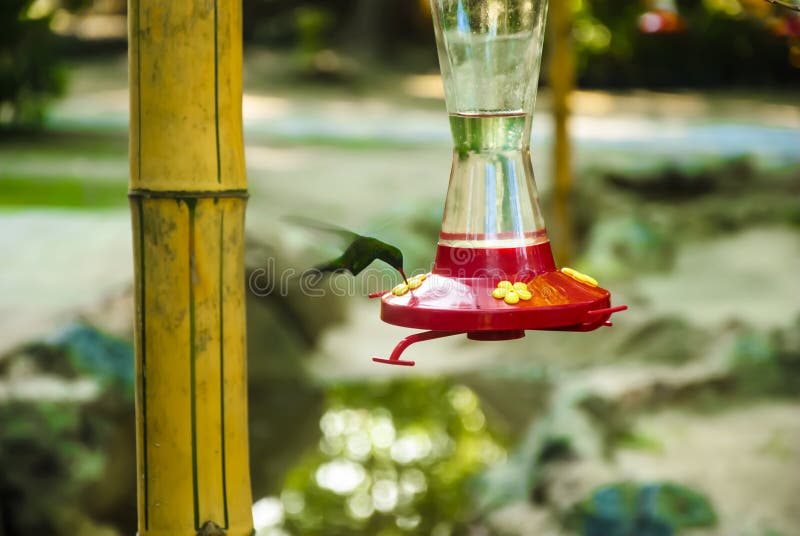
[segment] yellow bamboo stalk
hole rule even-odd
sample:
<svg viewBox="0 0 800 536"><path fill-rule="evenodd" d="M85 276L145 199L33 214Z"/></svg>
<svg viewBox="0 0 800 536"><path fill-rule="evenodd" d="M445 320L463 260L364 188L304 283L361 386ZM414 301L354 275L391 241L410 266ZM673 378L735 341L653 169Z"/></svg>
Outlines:
<svg viewBox="0 0 800 536"><path fill-rule="evenodd" d="M243 239L246 189L241 116L241 3L233 0L129 0L130 146L130 194L133 228L136 292L135 354L136 374L138 524L140 536L188 536L198 534L250 535L252 528L246 400L245 296Z"/></svg>
<svg viewBox="0 0 800 536"><path fill-rule="evenodd" d="M573 48L572 28L573 21L572 2L567 0L557 0L550 3L550 32L552 48L549 67L549 81L552 94L554 126L554 140L552 165L554 182L553 213L555 234L554 253L560 264L567 265L571 262L573 242L573 223L571 211L573 173L572 166L572 150L569 129L569 121L571 113L571 96L574 89L575 77L575 62Z"/></svg>

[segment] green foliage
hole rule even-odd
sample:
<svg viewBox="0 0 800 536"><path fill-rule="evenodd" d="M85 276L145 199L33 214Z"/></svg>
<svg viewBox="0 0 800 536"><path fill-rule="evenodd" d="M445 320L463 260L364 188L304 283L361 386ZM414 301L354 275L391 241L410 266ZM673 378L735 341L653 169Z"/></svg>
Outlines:
<svg viewBox="0 0 800 536"><path fill-rule="evenodd" d="M58 49L50 29L53 9L31 9L42 5L32 0L4 0L0 4L0 125L25 126L39 126L44 119L44 106L48 98L60 94L64 88L64 75L58 60Z"/></svg>
<svg viewBox="0 0 800 536"><path fill-rule="evenodd" d="M437 380L406 380L393 382L347 384L332 387L327 394L326 410L319 422L323 435L318 447L310 452L287 476L281 496L286 514L284 528L292 534L317 535L430 533L443 530L456 534L462 533L470 520L470 478L488 465L504 458L505 450L486 427L486 420L475 392L466 387Z"/></svg>
<svg viewBox="0 0 800 536"><path fill-rule="evenodd" d="M317 47L324 48L355 45L359 43L363 46L375 45L375 49L371 51L392 54L400 49L427 39L432 44L432 28L421 12L422 2L412 2L405 0L394 0L377 3L371 0L244 0L244 39L272 46L297 47L313 40Z"/></svg>
<svg viewBox="0 0 800 536"><path fill-rule="evenodd" d="M800 69L793 68L788 61L788 43L785 38L770 31L762 21L746 15L737 0L733 1L738 10L728 12L715 8L712 2L699 2L695 0L678 0L677 5L686 29L677 33L647 34L640 31L638 21L646 8L644 3L625 0L592 0L580 2L575 21L575 35L579 57L579 76L581 85L596 87L690 87L735 84L754 84L759 85L779 83L796 85L800 83Z"/></svg>
<svg viewBox="0 0 800 536"><path fill-rule="evenodd" d="M638 277L646 273L665 272L672 269L679 248L687 243L763 226L793 226L800 222L800 205L797 193L799 175L795 169L761 170L749 157L737 157L679 166L675 164L660 170L623 173L598 173L598 181L589 175L578 198L580 227L584 232L581 244L582 254L577 267L601 277L624 278ZM688 337L674 350L653 346L649 348L658 359L679 361L698 353L692 350L697 339L697 329L672 323L644 328L656 337L632 340L631 348L662 338Z"/></svg>
<svg viewBox="0 0 800 536"><path fill-rule="evenodd" d="M630 277L643 271L663 272L671 267L675 253L676 245L646 214L625 217L609 218L598 221L588 234L588 245L582 259L590 273L601 273L608 276L619 277Z"/></svg>
<svg viewBox="0 0 800 536"><path fill-rule="evenodd" d="M91 326L79 323L67 326L61 333L48 342L49 347L63 352L72 367L77 373L88 374L97 379L102 383L116 385L122 392L130 396L134 387L134 361L133 348L130 342L102 332Z"/></svg>
<svg viewBox="0 0 800 536"><path fill-rule="evenodd" d="M633 415L629 412L620 410L615 403L595 394L591 394L582 399L579 403L579 408L589 416L601 436L604 456L611 458L616 447L622 444L632 442L634 437L633 426Z"/></svg>
<svg viewBox="0 0 800 536"><path fill-rule="evenodd" d="M296 22L299 45L299 51L308 54L313 54L321 51L324 47L325 37L331 25L331 14L323 9L307 8L298 8L296 11Z"/></svg>
<svg viewBox="0 0 800 536"><path fill-rule="evenodd" d="M644 323L635 329L620 346L620 352L629 355L635 355L649 362L684 363L702 354L706 350L702 331L693 326L686 320L680 317L670 316L666 317L658 317Z"/></svg>
<svg viewBox="0 0 800 536"><path fill-rule="evenodd" d="M36 403L12 403L0 405L0 478L0 528L4 528L8 534L58 534L58 514L63 505L76 501L79 490L102 472L103 455L86 445L98 432L95 426L77 406L69 404Z"/></svg>
<svg viewBox="0 0 800 536"><path fill-rule="evenodd" d="M646 483L622 482L604 486L596 490L576 507L569 517L568 524L585 536L671 536L689 528L709 527L716 524L716 515L708 499L703 495L687 487L672 483Z"/></svg>
<svg viewBox="0 0 800 536"><path fill-rule="evenodd" d="M25 350L35 361L37 368L65 378L74 378L82 376L90 377L102 387L121 393L126 397L132 397L134 385L134 365L133 348L130 342L102 332L91 326L81 323L68 325L53 337L28 345Z"/></svg>
<svg viewBox="0 0 800 536"><path fill-rule="evenodd" d="M130 532L133 517L129 506L134 499L134 486L133 358L131 344L84 324L73 324L51 338L26 346L0 360L0 379L11 386L5 399L0 402L0 497L0 535L48 534L56 536L79 533L77 526L92 519L111 521ZM36 385L36 397L26 394L30 388L14 389L15 382L21 385Z"/></svg>
<svg viewBox="0 0 800 536"><path fill-rule="evenodd" d="M647 10L647 3L627 0L573 0L575 16L574 29L580 85L594 87L677 87L784 84L797 86L800 82L800 71L789 63L789 41L760 19L744 12L739 0L724 3L737 9L720 9L720 2L688 0L676 2L685 27L684 31L667 34L646 34L639 29L639 19ZM399 60L412 57L427 62L426 67L433 69L435 64L433 34L430 19L421 7L425 2L390 0L379 2L372 0L271 0L265 1L245 0L245 39L271 46L291 47L297 50L347 49L355 56L403 66ZM417 70L419 65L407 65Z"/></svg>
<svg viewBox="0 0 800 536"><path fill-rule="evenodd" d="M798 317L793 326L780 330L775 330L769 333L760 333L756 331L749 331L742 334L734 341L731 358L738 389L743 395L789 395L796 396L800 391L800 317Z"/></svg>

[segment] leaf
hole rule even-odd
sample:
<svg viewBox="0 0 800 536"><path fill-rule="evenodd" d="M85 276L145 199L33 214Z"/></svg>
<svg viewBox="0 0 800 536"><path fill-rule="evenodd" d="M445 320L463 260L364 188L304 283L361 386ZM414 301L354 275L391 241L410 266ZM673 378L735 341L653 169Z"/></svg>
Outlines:
<svg viewBox="0 0 800 536"><path fill-rule="evenodd" d="M104 381L117 382L128 392L133 389L134 379L134 366L133 347L129 342L102 332L91 326L79 323L69 325L59 334L47 342L50 347L64 352L77 372L87 372Z"/></svg>
<svg viewBox="0 0 800 536"><path fill-rule="evenodd" d="M577 525L584 536L671 536L686 528L706 527L713 526L717 520L716 515L709 501L705 496L682 485L671 483L647 483L621 482L600 487L577 506L571 517L571 521Z"/></svg>
<svg viewBox="0 0 800 536"><path fill-rule="evenodd" d="M644 485L640 491L640 500L643 504L645 512L650 516L668 521L676 529L695 527L705 527L714 525L717 519L711 504L705 496L685 486L672 483Z"/></svg>

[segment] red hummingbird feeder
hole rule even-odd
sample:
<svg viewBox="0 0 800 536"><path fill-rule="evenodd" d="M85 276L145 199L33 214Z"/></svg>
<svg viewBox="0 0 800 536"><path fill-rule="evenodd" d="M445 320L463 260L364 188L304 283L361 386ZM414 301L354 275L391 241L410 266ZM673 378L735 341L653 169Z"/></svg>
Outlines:
<svg viewBox="0 0 800 536"><path fill-rule="evenodd" d="M611 295L592 278L569 268L557 269L540 210L530 154L530 132L540 66L547 0L431 0L438 51L454 145L451 175L434 266L430 274L414 277L392 290L372 296L381 298L381 319L390 324L426 330L401 340L388 359L372 358L379 363L412 366L416 363L400 358L405 349L416 342L462 334L473 340L492 341L518 339L528 330L588 331L611 325L610 316L627 306L611 307Z"/></svg>

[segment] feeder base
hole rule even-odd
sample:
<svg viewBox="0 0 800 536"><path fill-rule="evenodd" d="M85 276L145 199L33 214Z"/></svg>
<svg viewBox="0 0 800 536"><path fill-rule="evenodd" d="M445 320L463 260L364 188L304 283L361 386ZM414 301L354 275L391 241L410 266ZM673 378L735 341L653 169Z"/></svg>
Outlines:
<svg viewBox="0 0 800 536"><path fill-rule="evenodd" d="M583 331L602 325L607 319L596 312L610 308L610 293L605 289L588 285L560 272L553 271L537 275L525 281L532 298L509 304L492 296L499 280L487 277L465 278L453 278L435 274L429 274L420 287L400 296L389 293L383 295L381 301L381 317L385 322L400 326L436 331L469 332L472 338L480 340L498 340L496 335L483 335L487 332L517 332L527 330L558 330L571 329Z"/></svg>
<svg viewBox="0 0 800 536"><path fill-rule="evenodd" d="M513 331L491 331L471 332L467 333L467 338L471 340L480 341L497 341L514 340L522 338L525 336L525 332L521 330L515 330Z"/></svg>

